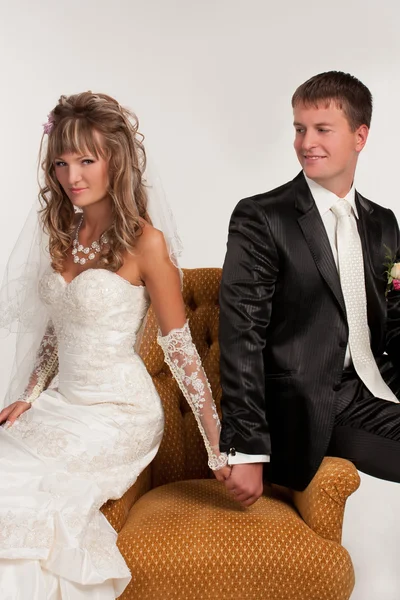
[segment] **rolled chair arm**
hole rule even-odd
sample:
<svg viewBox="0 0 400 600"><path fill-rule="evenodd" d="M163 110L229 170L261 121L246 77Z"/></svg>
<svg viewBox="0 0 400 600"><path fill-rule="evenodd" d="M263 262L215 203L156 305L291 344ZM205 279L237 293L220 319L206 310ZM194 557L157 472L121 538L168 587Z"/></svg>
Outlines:
<svg viewBox="0 0 400 600"><path fill-rule="evenodd" d="M304 492L292 491L292 501L303 519L312 530L323 538L340 543L341 539L345 505L348 497L357 490L360 484L360 477L354 465L349 461L339 458L325 457L317 473Z"/></svg>
<svg viewBox="0 0 400 600"><path fill-rule="evenodd" d="M104 504L101 510L114 529L119 533L126 522L129 512L132 507L139 499L142 496L151 489L151 465L149 465L139 476L134 485L126 491L126 492L119 500L110 500Z"/></svg>

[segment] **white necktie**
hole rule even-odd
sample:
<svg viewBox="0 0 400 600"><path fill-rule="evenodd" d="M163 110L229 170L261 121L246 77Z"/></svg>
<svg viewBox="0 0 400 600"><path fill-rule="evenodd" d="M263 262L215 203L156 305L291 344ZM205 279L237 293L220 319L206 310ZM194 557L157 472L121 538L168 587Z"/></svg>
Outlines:
<svg viewBox="0 0 400 600"><path fill-rule="evenodd" d="M330 208L337 218L337 241L339 273L346 309L349 332L349 344L352 361L356 372L366 387L375 397L398 403L397 398L383 380L378 368L371 350L367 317L367 308L362 247L360 238L355 220L351 215L351 205L344 199L340 199Z"/></svg>

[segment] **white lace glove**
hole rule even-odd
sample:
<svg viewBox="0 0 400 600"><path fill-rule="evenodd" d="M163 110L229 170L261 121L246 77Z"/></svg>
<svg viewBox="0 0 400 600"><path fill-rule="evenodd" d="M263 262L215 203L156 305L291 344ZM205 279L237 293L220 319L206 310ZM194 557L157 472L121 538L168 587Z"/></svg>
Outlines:
<svg viewBox="0 0 400 600"><path fill-rule="evenodd" d="M31 403L47 388L58 370L58 356L57 339L52 322L49 322L37 353L35 365L30 377L28 386L18 400Z"/></svg>
<svg viewBox="0 0 400 600"><path fill-rule="evenodd" d="M223 468L227 463L227 454L219 452L219 439L221 427L209 382L202 366L200 357L192 340L189 324L186 322L182 328L173 330L163 337L159 334L157 340L164 352L165 360L194 414L208 454L208 465L214 471Z"/></svg>

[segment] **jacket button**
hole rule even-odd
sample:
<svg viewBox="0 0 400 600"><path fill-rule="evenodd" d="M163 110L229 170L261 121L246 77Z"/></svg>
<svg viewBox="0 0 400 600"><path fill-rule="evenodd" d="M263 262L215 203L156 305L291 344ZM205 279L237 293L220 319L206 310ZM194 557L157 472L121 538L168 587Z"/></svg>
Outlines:
<svg viewBox="0 0 400 600"><path fill-rule="evenodd" d="M344 341L342 341L339 343L339 347L342 348L346 347L347 345L348 344Z"/></svg>
<svg viewBox="0 0 400 600"><path fill-rule="evenodd" d="M334 390L332 391L339 391L341 387L341 385L339 384L335 384L332 389Z"/></svg>
<svg viewBox="0 0 400 600"><path fill-rule="evenodd" d="M230 448L229 453L231 456L235 456L236 454L236 450L233 446L233 448Z"/></svg>

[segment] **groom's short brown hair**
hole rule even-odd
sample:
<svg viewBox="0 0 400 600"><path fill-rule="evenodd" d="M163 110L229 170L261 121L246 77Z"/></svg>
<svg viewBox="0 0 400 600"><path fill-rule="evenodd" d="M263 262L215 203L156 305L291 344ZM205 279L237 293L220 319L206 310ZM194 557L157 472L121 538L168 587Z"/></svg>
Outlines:
<svg viewBox="0 0 400 600"><path fill-rule="evenodd" d="M338 107L343 110L349 123L351 130L354 131L362 125L370 126L373 102L371 93L367 87L355 77L349 74L338 71L331 71L319 74L311 78L297 88L292 98L292 106L294 107L299 104L318 106L321 102L327 105L332 101L335 102Z"/></svg>

